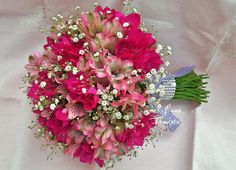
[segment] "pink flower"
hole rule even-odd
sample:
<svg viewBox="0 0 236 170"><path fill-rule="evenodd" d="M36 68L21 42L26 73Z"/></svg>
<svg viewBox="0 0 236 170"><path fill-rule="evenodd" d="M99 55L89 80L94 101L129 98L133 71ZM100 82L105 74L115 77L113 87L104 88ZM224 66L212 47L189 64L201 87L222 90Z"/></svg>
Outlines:
<svg viewBox="0 0 236 170"><path fill-rule="evenodd" d="M91 63L90 65L93 70L93 71L97 78L96 77L97 87L99 89L103 89L104 92L105 88L108 92L112 86L119 91L123 91L123 93L126 93L126 91L133 91L135 86L136 81L140 81L140 77L133 77L125 78L124 75L129 74L130 74L133 69L133 64L131 61L127 60L123 60L114 56L112 56L108 58L106 58L106 53L103 52L102 56L100 56L100 60L99 61L95 63Z"/></svg>
<svg viewBox="0 0 236 170"><path fill-rule="evenodd" d="M30 98L35 100L39 100L39 97L42 96L47 96L49 98L54 97L56 93L55 89L56 91L57 84L51 80L47 78L47 73L45 72L39 72L36 81L32 82L32 85L28 88L27 95ZM46 85L45 87L40 87L40 83L45 81Z"/></svg>
<svg viewBox="0 0 236 170"><path fill-rule="evenodd" d="M116 149L115 145L114 147L114 142L116 141L112 127L108 125L108 120L107 118L103 118L103 119L98 120L94 129L93 135L91 139L92 139L91 141L94 145L95 148L97 148L101 147L106 150L111 150L115 151Z"/></svg>
<svg viewBox="0 0 236 170"><path fill-rule="evenodd" d="M78 101L82 103L84 107L84 109L88 111L93 109L97 106L99 99L99 98L96 94L96 90L95 88L91 88L87 90L87 92L79 96Z"/></svg>
<svg viewBox="0 0 236 170"><path fill-rule="evenodd" d="M135 125L133 129L126 129L126 130L122 132L117 135L117 139L121 142L126 142L124 143L128 144L126 145L131 147L135 145L138 146L142 146L146 137L151 135L150 130L152 128L156 125L155 124L154 114L152 113L147 116L144 115L141 119L141 121L136 120L132 123L135 124Z"/></svg>
<svg viewBox="0 0 236 170"><path fill-rule="evenodd" d="M90 147L92 147L92 145L87 143L88 142L83 142L77 149L74 154L74 157L79 157L80 161L84 163L88 163L90 164L93 160L93 156L94 150Z"/></svg>
<svg viewBox="0 0 236 170"><path fill-rule="evenodd" d="M111 103L112 106L114 107L118 107L122 106L122 110L125 110L127 106L131 106L133 108L134 116L135 118L139 117L138 112L138 108L139 106L143 106L146 100L146 98L142 95L136 92L131 93L133 94L127 94L121 97L121 99L119 101Z"/></svg>
<svg viewBox="0 0 236 170"><path fill-rule="evenodd" d="M65 87L68 89L70 98L75 101L82 103L85 110L90 110L94 109L97 105L99 98L96 94L96 89L91 87L90 86L88 79L89 78L88 75L82 72L80 72L76 75L70 74L69 79L65 80L64 83Z"/></svg>
<svg viewBox="0 0 236 170"><path fill-rule="evenodd" d="M82 104L78 103L69 102L68 100L69 103L67 104L65 109L63 110L66 110L68 113L68 119L74 119L79 116L80 117L84 116L86 113L86 112L83 107Z"/></svg>
<svg viewBox="0 0 236 170"><path fill-rule="evenodd" d="M65 62L71 62L75 65L76 65L80 57L82 57L79 53L79 51L83 49L83 46L84 42L85 41L81 40L75 44L68 35L62 35L56 42L51 38L47 37L48 44L44 46L45 48L50 47L51 47L52 52L56 54L57 55L61 56L61 59L59 59L59 63L63 66L65 65Z"/></svg>
<svg viewBox="0 0 236 170"><path fill-rule="evenodd" d="M159 66L163 63L158 53L155 52L155 45L156 41L152 36L151 34L142 32L141 30L131 30L128 34L128 38L126 39L121 39L118 43L115 48L115 52L117 56L118 57L124 60L129 60L133 62L135 70L136 69L142 69L144 73L149 72L152 68L159 69Z"/></svg>
<svg viewBox="0 0 236 170"><path fill-rule="evenodd" d="M107 20L102 20L101 15L97 12L93 12L88 14L86 13L82 14L80 18L81 18L81 22L79 26L83 33L84 32L86 36L86 38L91 39L93 39L97 33L102 32L102 30L106 21Z"/></svg>
<svg viewBox="0 0 236 170"><path fill-rule="evenodd" d="M113 20L116 16L116 14L119 12L114 9L111 9L107 7L103 8L101 6L97 6L95 9L95 12L99 12L101 14L105 17L107 17L105 18L109 21Z"/></svg>
<svg viewBox="0 0 236 170"><path fill-rule="evenodd" d="M129 14L128 16L125 16L125 14L121 12L114 9L111 9L107 7L103 8L101 6L97 6L95 10L95 12L98 12L105 17L107 21L111 21L115 19L115 18L119 18L118 19L122 26L125 22L128 23L128 26L124 28L126 29L138 29L139 26L141 22L140 19L140 15L136 13Z"/></svg>
<svg viewBox="0 0 236 170"><path fill-rule="evenodd" d="M68 113L64 110L66 109L60 108L59 108L55 111L55 115L58 120L64 121L68 120Z"/></svg>
<svg viewBox="0 0 236 170"><path fill-rule="evenodd" d="M31 87L28 88L27 96L32 99L37 100L39 100L39 94L38 93L40 89L38 84L33 83L31 86Z"/></svg>
<svg viewBox="0 0 236 170"><path fill-rule="evenodd" d="M94 129L96 125L94 123L90 123L86 118L87 117L82 117L84 118L81 118L77 120L76 121L73 127L75 130L80 131L86 136L91 137L93 135Z"/></svg>
<svg viewBox="0 0 236 170"><path fill-rule="evenodd" d="M44 49L51 48L51 46L55 43L54 39L50 38L52 37L47 37L47 44L44 45Z"/></svg>
<svg viewBox="0 0 236 170"><path fill-rule="evenodd" d="M44 127L46 127L48 131L53 132L51 133L55 136L55 140L59 142L66 142L67 133L70 128L71 130L71 121L67 120L63 120L63 121L58 119L55 112L53 112L48 118L42 117L40 116L38 119L39 123Z"/></svg>
<svg viewBox="0 0 236 170"><path fill-rule="evenodd" d="M31 76L37 75L40 71L40 67L44 64L42 63L46 61L43 60L43 56L40 54L33 54L35 55L30 55L29 58L29 63L24 67L27 69Z"/></svg>
<svg viewBox="0 0 236 170"><path fill-rule="evenodd" d="M46 126L47 120L46 118L39 116L38 119L39 124L41 124L44 128Z"/></svg>
<svg viewBox="0 0 236 170"><path fill-rule="evenodd" d="M104 163L104 161L100 159L96 158L95 160L97 164L101 167L103 167Z"/></svg>
<svg viewBox="0 0 236 170"><path fill-rule="evenodd" d="M88 81L89 77L88 74L87 74L83 72L80 72L75 75L71 73L69 73L69 75L68 79L63 82L65 83L63 83L66 88L69 92L69 96L76 95L82 94L82 90L83 88L88 89L90 85L89 84L89 79Z"/></svg>
<svg viewBox="0 0 236 170"><path fill-rule="evenodd" d="M140 17L140 15L136 13L131 13L133 14L129 14L128 16L122 15L124 16L120 15L118 16L119 20L119 21L126 31L131 30L137 30L139 27L141 22ZM125 25L126 24L128 25Z"/></svg>
<svg viewBox="0 0 236 170"><path fill-rule="evenodd" d="M114 53L114 48L115 44L120 40L117 36L117 32L123 32L123 29L121 23L117 20L114 19L116 16L118 12L114 10L110 10L109 8L105 8L97 7L95 11L91 13L85 14L81 15L81 22L79 26L81 30L85 33L86 37L86 40L90 43L92 52L93 51L99 51L99 49L107 49L112 53Z"/></svg>

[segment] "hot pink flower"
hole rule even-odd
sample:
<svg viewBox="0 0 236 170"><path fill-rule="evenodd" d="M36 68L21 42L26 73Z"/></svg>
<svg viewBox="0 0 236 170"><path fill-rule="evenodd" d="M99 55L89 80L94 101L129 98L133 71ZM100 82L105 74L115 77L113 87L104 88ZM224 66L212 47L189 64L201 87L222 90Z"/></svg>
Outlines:
<svg viewBox="0 0 236 170"><path fill-rule="evenodd" d="M129 14L128 16L123 15L122 17L122 15L118 16L119 20L119 22L123 25L125 30L127 31L128 30L137 30L139 27L141 22L140 17L140 15L135 13L131 13L133 14ZM122 24L127 23L127 25L124 25Z"/></svg>
<svg viewBox="0 0 236 170"><path fill-rule="evenodd" d="M65 109L61 108L59 108L55 111L55 115L58 120L64 121L68 120L68 114Z"/></svg>
<svg viewBox="0 0 236 170"><path fill-rule="evenodd" d="M31 87L28 88L28 91L27 96L32 99L37 100L39 100L39 97L42 96L47 96L49 98L54 97L56 93L55 91L57 86L57 84L51 80L47 78L47 73L45 72L40 72L39 71L37 80L32 83ZM45 87L40 87L40 83L45 81L46 85Z"/></svg>
<svg viewBox="0 0 236 170"><path fill-rule="evenodd" d="M123 13L114 9L111 9L107 7L103 8L101 6L97 6L95 10L95 12L99 12L100 13L104 16L106 17L107 21L111 21L116 18L117 18L122 25L126 22L128 23L128 26L124 28L126 29L137 29L139 26L141 22L140 19L140 15L136 13L129 14L127 17L124 13Z"/></svg>
<svg viewBox="0 0 236 170"><path fill-rule="evenodd" d="M51 48L51 46L55 43L54 39L50 38L52 37L47 37L47 44L44 45L44 49L48 50L46 49Z"/></svg>
<svg viewBox="0 0 236 170"><path fill-rule="evenodd" d="M72 97L73 93L74 95L77 94L77 95L82 94L82 90L83 88L88 89L90 85L89 84L89 80L88 80L89 78L88 74L84 73L85 72L80 72L75 75L71 73L69 73L69 75L68 79L64 81L64 85L69 92L69 93Z"/></svg>
<svg viewBox="0 0 236 170"><path fill-rule="evenodd" d="M39 123L44 127L47 127L47 130L51 132L52 132L53 136L54 134L56 139L58 142L66 142L67 132L71 127L71 121L67 120L64 121L57 119L55 112L51 114L50 117L47 118L43 117L40 116L38 119Z"/></svg>
<svg viewBox="0 0 236 170"><path fill-rule="evenodd" d="M113 19L117 16L115 15L119 12L114 9L111 9L107 7L103 8L100 6L98 6L95 8L95 12L98 12L104 16L105 16L108 21L114 20Z"/></svg>
<svg viewBox="0 0 236 170"><path fill-rule="evenodd" d="M37 100L39 100L39 94L38 93L40 89L38 84L33 83L31 86L31 87L28 88L28 91L27 96L32 99Z"/></svg>
<svg viewBox="0 0 236 170"><path fill-rule="evenodd" d="M47 120L46 118L40 116L38 117L38 121L44 128L46 126Z"/></svg>
<svg viewBox="0 0 236 170"><path fill-rule="evenodd" d="M93 160L93 156L94 150L90 147L92 147L92 145L87 143L88 142L83 142L77 149L74 154L74 157L79 157L80 161L84 163L88 163L90 164Z"/></svg>
<svg viewBox="0 0 236 170"><path fill-rule="evenodd" d="M142 32L141 30L131 30L128 34L128 38L126 39L121 39L118 43L115 48L115 52L118 57L124 60L129 60L133 62L134 64L134 68L137 69L142 69L144 73L149 72L152 68L159 69L159 66L163 63L158 53L155 52L155 46L156 41L152 36L151 34Z"/></svg>
<svg viewBox="0 0 236 170"><path fill-rule="evenodd" d="M44 48L51 47L51 50L57 55L61 56L61 59L59 59L59 63L64 66L65 64L65 62L71 62L75 65L76 65L78 61L81 56L79 53L80 50L84 48L83 47L84 41L82 40L76 43L73 42L70 37L66 35L62 35L56 42L51 38L48 37L47 40L48 40L48 44L43 47L46 47Z"/></svg>
<svg viewBox="0 0 236 170"><path fill-rule="evenodd" d="M104 161L100 159L96 158L95 160L97 164L101 167L103 167L104 163Z"/></svg>
<svg viewBox="0 0 236 170"><path fill-rule="evenodd" d="M85 110L88 110L86 111L94 109L97 105L99 100L99 98L96 94L96 90L95 88L91 88L87 90L87 92L79 96L78 101L80 101L83 105Z"/></svg>
<svg viewBox="0 0 236 170"><path fill-rule="evenodd" d="M138 146L142 146L144 142L144 140L147 136L151 135L149 130L155 126L155 122L154 115L152 112L150 115L146 116L144 115L141 119L141 121L136 120L132 123L135 124L135 125L133 129L127 129L123 132L117 135L117 139L122 142L124 142L129 146L131 147L135 145Z"/></svg>
<svg viewBox="0 0 236 170"><path fill-rule="evenodd" d="M96 107L99 99L97 95L96 94L96 90L95 88L91 88L88 79L88 75L82 72L80 72L76 75L70 74L70 75L69 79L65 80L64 83L69 92L69 96L75 101L82 103L85 110L91 110Z"/></svg>

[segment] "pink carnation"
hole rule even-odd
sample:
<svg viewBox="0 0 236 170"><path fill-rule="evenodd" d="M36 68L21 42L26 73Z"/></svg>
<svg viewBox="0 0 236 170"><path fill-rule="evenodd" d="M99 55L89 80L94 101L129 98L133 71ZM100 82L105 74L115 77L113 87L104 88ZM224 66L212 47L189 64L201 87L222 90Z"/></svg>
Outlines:
<svg viewBox="0 0 236 170"><path fill-rule="evenodd" d="M50 47L53 53L62 58L58 58L60 64L64 66L66 62L72 62L75 66L79 60L80 56L81 57L83 56L79 54L80 49L81 50L83 50L83 46L84 42L85 41L81 40L77 43L74 43L71 38L67 35L62 35L56 42L49 37L47 39L48 43L43 47L47 48Z"/></svg>
<svg viewBox="0 0 236 170"><path fill-rule="evenodd" d="M83 88L88 89L90 85L88 80L89 76L85 73L84 72L80 72L75 75L71 73L70 72L68 76L68 80L67 78L63 83L63 84L69 92L69 95L72 96L78 95L82 94L82 90Z"/></svg>
<svg viewBox="0 0 236 170"><path fill-rule="evenodd" d="M119 131L121 132L117 135L117 139L122 142L125 142L128 146L132 147L133 146L142 146L146 137L150 135L150 129L154 127L155 126L155 122L154 115L152 112L150 115L146 116L144 115L141 119L141 121L137 121L136 119L133 123L134 124L134 128L132 129L127 129L123 131Z"/></svg>
<svg viewBox="0 0 236 170"><path fill-rule="evenodd" d="M155 52L155 45L156 41L152 36L151 34L143 32L140 30L131 30L128 34L128 38L126 39L121 39L117 44L115 48L115 52L118 57L124 60L129 60L133 62L135 70L136 69L142 69L144 73L149 72L152 68L159 69L159 67L163 62L160 57L158 53Z"/></svg>
<svg viewBox="0 0 236 170"><path fill-rule="evenodd" d="M67 131L71 128L71 121L67 120L65 120L63 121L58 119L54 113L48 118L45 118L40 116L38 120L39 120L39 122L43 127L47 127L48 131L51 131L55 136L58 142L65 142L66 140L67 135Z"/></svg>
<svg viewBox="0 0 236 170"><path fill-rule="evenodd" d="M93 155L94 151L91 147L92 147L92 145L85 142L81 144L77 149L74 154L74 157L79 157L80 161L84 163L91 163L93 159Z"/></svg>
<svg viewBox="0 0 236 170"><path fill-rule="evenodd" d="M96 89L91 87L90 88L90 84L88 80L88 75L82 72L81 72L76 75L70 74L70 75L69 79L65 80L64 83L65 86L69 92L69 95L74 101L82 103L85 110L91 110L95 108L96 107L99 100L98 96L96 94Z"/></svg>
<svg viewBox="0 0 236 170"><path fill-rule="evenodd" d="M84 107L85 110L90 110L94 109L97 105L99 100L99 98L96 94L96 90L95 88L91 88L87 90L87 92L79 96L78 101L82 103Z"/></svg>

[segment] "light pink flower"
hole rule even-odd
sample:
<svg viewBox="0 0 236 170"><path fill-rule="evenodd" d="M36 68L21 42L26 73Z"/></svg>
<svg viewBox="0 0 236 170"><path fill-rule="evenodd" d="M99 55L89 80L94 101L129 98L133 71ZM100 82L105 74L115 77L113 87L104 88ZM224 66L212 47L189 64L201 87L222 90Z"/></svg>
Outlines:
<svg viewBox="0 0 236 170"><path fill-rule="evenodd" d="M139 106L143 106L146 100L146 98L142 95L136 92L131 93L133 94L127 94L120 99L120 100L116 102L112 102L111 105L115 107L122 107L122 110L125 110L127 106L131 106L133 108L134 118L135 118L139 117L138 108Z"/></svg>

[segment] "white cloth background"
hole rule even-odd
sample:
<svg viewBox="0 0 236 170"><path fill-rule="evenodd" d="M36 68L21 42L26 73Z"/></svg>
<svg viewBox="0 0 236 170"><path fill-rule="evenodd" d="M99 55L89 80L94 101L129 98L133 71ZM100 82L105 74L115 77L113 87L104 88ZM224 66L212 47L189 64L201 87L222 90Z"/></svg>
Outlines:
<svg viewBox="0 0 236 170"><path fill-rule="evenodd" d="M126 159L116 165L114 170L129 170L133 169L140 170L236 170L236 164L236 89L236 80L235 76L236 70L236 0L136 0L134 6L142 12L144 21L148 25L154 24L159 32L159 39L173 46L174 54L170 59L172 63L169 69L174 70L183 66L196 64L198 72L207 72L210 76L208 88L211 92L208 104L204 104L199 107L190 102L173 102L173 109L180 108L182 113L175 113L183 122L175 133L160 137L159 142L156 148L149 146L139 153L137 158L130 161ZM24 67L27 61L28 54L37 51L42 51L42 46L45 42L45 36L39 32L38 27L45 21L44 16L48 17L59 12L67 13L73 9L75 5L81 5L84 10L92 7L91 0L0 0L0 170L99 170L96 165L87 166L82 164L77 160L73 160L69 157L58 153L51 162L46 160L47 152L40 149L41 141L34 138L32 133L27 127L33 118L26 98L19 88L22 84L21 79L25 72ZM100 0L101 4L121 9L122 0Z"/></svg>

